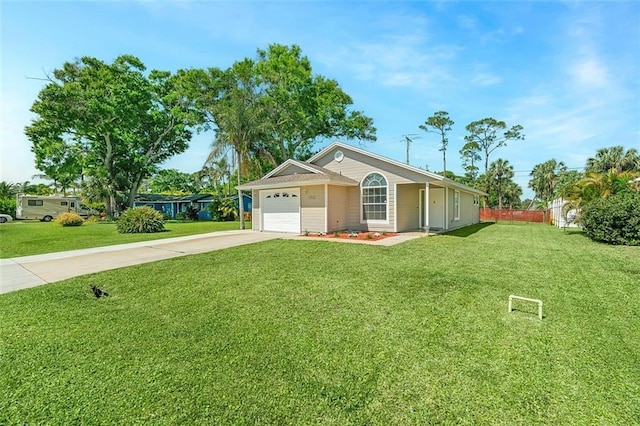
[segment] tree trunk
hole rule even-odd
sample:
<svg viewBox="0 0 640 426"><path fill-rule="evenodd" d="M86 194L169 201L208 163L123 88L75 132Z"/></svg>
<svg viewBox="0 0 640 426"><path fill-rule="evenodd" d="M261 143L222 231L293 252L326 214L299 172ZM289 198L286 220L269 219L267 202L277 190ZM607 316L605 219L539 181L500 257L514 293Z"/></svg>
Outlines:
<svg viewBox="0 0 640 426"><path fill-rule="evenodd" d="M443 174L446 178L446 170L447 172L446 163L446 151L443 145Z"/></svg>
<svg viewBox="0 0 640 426"><path fill-rule="evenodd" d="M244 212L243 199L243 195L242 190L238 189L238 201L239 207L238 205L240 224L240 229L243 230L245 229ZM240 154L241 153L237 152L237 173L238 185L242 184L241 183L241 159Z"/></svg>
<svg viewBox="0 0 640 426"><path fill-rule="evenodd" d="M142 181L142 174L137 174L134 181L132 182L127 201L127 204L129 208L133 208L134 207L135 197Z"/></svg>

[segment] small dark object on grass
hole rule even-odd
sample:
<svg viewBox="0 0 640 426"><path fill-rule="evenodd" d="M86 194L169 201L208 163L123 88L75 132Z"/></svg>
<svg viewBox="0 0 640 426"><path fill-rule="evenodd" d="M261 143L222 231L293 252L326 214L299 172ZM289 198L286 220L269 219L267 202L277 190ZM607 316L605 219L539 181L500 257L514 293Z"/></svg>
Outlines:
<svg viewBox="0 0 640 426"><path fill-rule="evenodd" d="M109 296L109 293L101 289L94 285L91 288L95 297L98 298L102 297L103 296Z"/></svg>

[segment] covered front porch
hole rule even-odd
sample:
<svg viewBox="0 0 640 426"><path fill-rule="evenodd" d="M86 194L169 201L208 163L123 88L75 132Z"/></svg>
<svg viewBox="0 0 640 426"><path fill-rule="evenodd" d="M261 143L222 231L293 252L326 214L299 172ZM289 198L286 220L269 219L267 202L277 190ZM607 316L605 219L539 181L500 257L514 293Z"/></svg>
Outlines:
<svg viewBox="0 0 640 426"><path fill-rule="evenodd" d="M450 192L446 187L430 183L409 183L405 184L397 184L396 191L396 228L399 232L403 232L411 230L421 230L424 232L439 232L448 230L450 226L450 221L448 220L450 207L453 203L450 196Z"/></svg>

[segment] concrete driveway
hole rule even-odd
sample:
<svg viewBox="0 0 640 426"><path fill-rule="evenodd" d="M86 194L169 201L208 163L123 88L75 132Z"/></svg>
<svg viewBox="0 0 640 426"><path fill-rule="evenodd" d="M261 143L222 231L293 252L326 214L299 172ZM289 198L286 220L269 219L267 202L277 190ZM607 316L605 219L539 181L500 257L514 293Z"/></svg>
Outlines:
<svg viewBox="0 0 640 426"><path fill-rule="evenodd" d="M246 244L280 238L291 238L291 234L264 232L256 232L249 230L219 232L110 246L4 259L0 259L0 294L50 283L86 274L108 270L187 255L203 253Z"/></svg>

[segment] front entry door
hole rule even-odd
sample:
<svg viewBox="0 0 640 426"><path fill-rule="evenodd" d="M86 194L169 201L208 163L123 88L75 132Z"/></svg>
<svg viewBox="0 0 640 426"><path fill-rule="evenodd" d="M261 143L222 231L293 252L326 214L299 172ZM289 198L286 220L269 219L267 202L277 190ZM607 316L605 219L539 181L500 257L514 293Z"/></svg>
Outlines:
<svg viewBox="0 0 640 426"><path fill-rule="evenodd" d="M445 223L445 218L444 220L445 212L445 188L429 188L429 207L428 205L429 222L430 228L444 229Z"/></svg>

